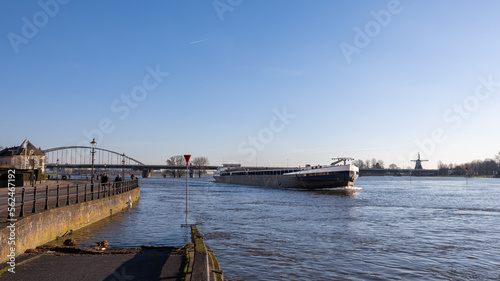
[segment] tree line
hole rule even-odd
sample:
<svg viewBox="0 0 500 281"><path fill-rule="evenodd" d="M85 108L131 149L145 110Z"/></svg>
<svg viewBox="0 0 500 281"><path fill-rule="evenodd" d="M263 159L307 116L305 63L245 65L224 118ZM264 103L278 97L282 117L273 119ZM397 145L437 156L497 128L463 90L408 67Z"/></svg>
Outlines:
<svg viewBox="0 0 500 281"><path fill-rule="evenodd" d="M438 161L438 169L440 175L491 175L500 172L500 152L491 159L490 158L483 160L475 160L467 163L459 164L446 164L441 161ZM360 169L385 169L384 161L373 158L370 160L368 159L364 161L359 159L352 162ZM396 164L391 164L386 168L391 169L400 169ZM412 169L409 166L408 169Z"/></svg>
<svg viewBox="0 0 500 281"><path fill-rule="evenodd" d="M492 159L488 158L484 160L475 160L467 163L459 164L446 164L439 161L438 164L438 168L440 175L469 175L473 176L482 175L491 175L500 172L500 152Z"/></svg>
<svg viewBox="0 0 500 281"><path fill-rule="evenodd" d="M354 160L353 163L355 165L360 169L385 169L384 161L382 160L377 160L374 158L373 158L370 160L368 159L364 161L360 159ZM395 169L398 167L396 166L395 168L391 168L392 165L396 165L395 164L391 164L389 168L390 169Z"/></svg>
<svg viewBox="0 0 500 281"><path fill-rule="evenodd" d="M200 178L202 174L206 173L206 167L210 164L208 158L206 157L195 157L194 159L190 161L190 166L196 168L195 172L199 174L198 175ZM184 157L181 155L171 156L167 161L167 165L172 166L186 166L186 162ZM166 173L171 176L176 177L183 177L185 174L186 170L184 169L169 169Z"/></svg>

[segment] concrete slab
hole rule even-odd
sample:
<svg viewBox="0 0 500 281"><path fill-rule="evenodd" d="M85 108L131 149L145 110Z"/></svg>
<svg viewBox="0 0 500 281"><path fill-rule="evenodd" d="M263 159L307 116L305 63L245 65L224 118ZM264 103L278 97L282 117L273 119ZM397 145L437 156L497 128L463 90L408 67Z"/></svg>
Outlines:
<svg viewBox="0 0 500 281"><path fill-rule="evenodd" d="M183 248L142 248L138 249L126 249L111 251L102 254L96 253L65 253L49 251L41 254L33 253L22 255L15 269L15 273L7 272L3 272L0 276L0 280L49 280L53 281L74 280L120 280L181 280L182 278L185 260Z"/></svg>

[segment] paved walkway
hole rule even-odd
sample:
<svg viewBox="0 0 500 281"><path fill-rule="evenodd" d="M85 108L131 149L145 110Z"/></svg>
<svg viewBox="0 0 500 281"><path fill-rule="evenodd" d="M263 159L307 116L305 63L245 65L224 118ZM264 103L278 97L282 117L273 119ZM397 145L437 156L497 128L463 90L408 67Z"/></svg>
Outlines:
<svg viewBox="0 0 500 281"><path fill-rule="evenodd" d="M38 280L64 281L69 280L114 280L118 281L131 280L181 280L185 263L184 248L149 248L110 250L105 253L95 252L64 253L59 251L50 251L37 249L38 253L30 253L20 256L15 268L15 273L8 272L6 267L0 274L0 280L25 280L29 281Z"/></svg>
<svg viewBox="0 0 500 281"><path fill-rule="evenodd" d="M90 180L58 180L60 181L52 180L45 180L41 182L37 181L35 185L36 186L40 188L45 188L46 186L53 187L60 185L60 186L78 184L86 183L90 184ZM26 189L33 189L31 185L27 184L28 185L20 186L16 186L16 190L19 190L24 187ZM8 187L0 187L0 194L9 192L8 191Z"/></svg>
<svg viewBox="0 0 500 281"><path fill-rule="evenodd" d="M79 202L84 202L84 197L87 193L87 200L91 200L91 185L90 181L84 180L59 180L59 182L53 180L46 181L41 184L37 183L36 188L37 186L37 212L43 210L45 206L46 187L49 187L49 208L52 208L56 206L56 200L57 196L56 187L60 187L60 203L62 207L67 204L68 185L70 190L70 204L76 204L76 185L79 185ZM7 187L0 188L0 224L7 218L7 214L9 191ZM30 186L24 187L25 191L25 209L24 207L25 216L30 215L33 207L34 192L34 188ZM20 216L20 204L22 201L22 192L20 187L16 187L15 195L16 209L16 216ZM103 189L97 189L99 182L95 181L94 198L98 197L97 190L103 191ZM104 196L101 192L100 196ZM126 182L120 182L124 184Z"/></svg>

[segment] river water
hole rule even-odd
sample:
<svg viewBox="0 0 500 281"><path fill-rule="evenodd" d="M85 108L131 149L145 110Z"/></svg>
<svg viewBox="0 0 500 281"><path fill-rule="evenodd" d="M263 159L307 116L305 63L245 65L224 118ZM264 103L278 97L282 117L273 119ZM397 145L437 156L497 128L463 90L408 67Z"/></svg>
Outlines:
<svg viewBox="0 0 500 281"><path fill-rule="evenodd" d="M389 177L360 177L356 183L359 190L348 194L331 191L312 191L217 184L207 177L189 180L189 211L188 223L196 223L207 243L215 252L227 280L500 280L500 179L471 178L468 182L463 178ZM189 239L189 229L181 226L185 221L185 179L167 179L157 178L141 179L141 200L132 208L76 232L72 236L79 242L79 246L94 246L95 241L107 240L112 248L142 246L183 246Z"/></svg>

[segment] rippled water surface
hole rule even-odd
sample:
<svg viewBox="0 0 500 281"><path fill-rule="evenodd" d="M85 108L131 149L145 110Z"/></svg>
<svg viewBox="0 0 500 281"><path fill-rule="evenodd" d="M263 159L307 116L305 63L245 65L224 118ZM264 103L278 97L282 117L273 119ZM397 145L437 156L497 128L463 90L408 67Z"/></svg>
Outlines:
<svg viewBox="0 0 500 281"><path fill-rule="evenodd" d="M207 244L214 250L224 272L226 280L462 280L500 280L500 179L469 179L468 184L461 178L360 177L356 183L360 190L347 194L330 191L311 191L218 184L207 178L189 180L189 223L196 223L204 236ZM188 229L180 226L185 222L185 181L159 178L141 179L141 200L132 208L72 234L81 246L94 246L93 242L107 239L112 247L155 246L182 246L190 239Z"/></svg>

